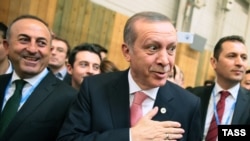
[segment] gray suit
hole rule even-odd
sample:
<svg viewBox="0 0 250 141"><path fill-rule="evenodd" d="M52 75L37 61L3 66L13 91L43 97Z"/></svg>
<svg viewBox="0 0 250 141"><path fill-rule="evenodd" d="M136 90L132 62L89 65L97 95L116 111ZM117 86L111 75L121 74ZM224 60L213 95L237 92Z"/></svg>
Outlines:
<svg viewBox="0 0 250 141"><path fill-rule="evenodd" d="M56 137L67 112L68 112L69 107L75 99L77 93L74 89L55 77L50 71L35 89L14 118L11 122L0 140L3 141L53 141ZM4 95L8 83L9 83L12 73L7 75L0 75L0 108L2 108Z"/></svg>

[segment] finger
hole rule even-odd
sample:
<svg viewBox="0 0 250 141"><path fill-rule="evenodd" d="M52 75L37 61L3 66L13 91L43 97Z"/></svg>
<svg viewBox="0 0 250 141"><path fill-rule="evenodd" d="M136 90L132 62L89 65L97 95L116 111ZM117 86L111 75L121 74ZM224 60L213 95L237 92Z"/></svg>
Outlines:
<svg viewBox="0 0 250 141"><path fill-rule="evenodd" d="M158 107L157 106L155 107L151 110L145 115L146 118L151 119L156 115L158 111Z"/></svg>
<svg viewBox="0 0 250 141"><path fill-rule="evenodd" d="M169 128L170 127L174 128L178 128L182 126L181 125L179 122L173 121L164 121L162 122L161 122L163 126Z"/></svg>

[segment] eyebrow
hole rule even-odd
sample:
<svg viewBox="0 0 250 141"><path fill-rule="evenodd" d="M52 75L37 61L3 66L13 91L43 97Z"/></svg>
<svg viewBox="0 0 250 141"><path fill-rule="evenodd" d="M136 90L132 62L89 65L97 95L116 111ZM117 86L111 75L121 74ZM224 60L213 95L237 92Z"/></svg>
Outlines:
<svg viewBox="0 0 250 141"><path fill-rule="evenodd" d="M23 36L30 38L32 38L28 35L26 34L19 34L18 37ZM35 39L42 40L48 41L46 38L42 37L38 37Z"/></svg>

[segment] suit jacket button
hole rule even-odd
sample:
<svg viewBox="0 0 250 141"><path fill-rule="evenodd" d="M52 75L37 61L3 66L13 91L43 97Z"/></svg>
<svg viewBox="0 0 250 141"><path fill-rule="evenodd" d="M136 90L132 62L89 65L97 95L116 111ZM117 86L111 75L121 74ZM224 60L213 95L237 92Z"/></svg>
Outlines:
<svg viewBox="0 0 250 141"><path fill-rule="evenodd" d="M160 110L161 113L164 114L167 112L166 108L162 107Z"/></svg>

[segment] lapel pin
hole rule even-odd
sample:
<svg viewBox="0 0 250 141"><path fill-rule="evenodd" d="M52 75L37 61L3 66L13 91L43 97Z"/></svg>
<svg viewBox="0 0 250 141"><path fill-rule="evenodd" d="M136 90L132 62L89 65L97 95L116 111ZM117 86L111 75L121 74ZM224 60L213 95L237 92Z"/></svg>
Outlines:
<svg viewBox="0 0 250 141"><path fill-rule="evenodd" d="M165 109L167 108L162 107L160 110L161 113L164 114L165 114L167 110Z"/></svg>

